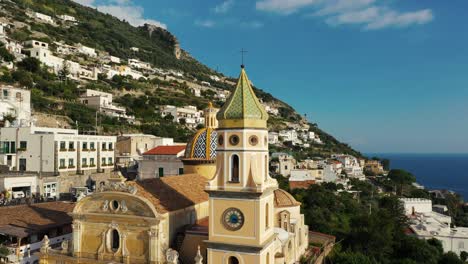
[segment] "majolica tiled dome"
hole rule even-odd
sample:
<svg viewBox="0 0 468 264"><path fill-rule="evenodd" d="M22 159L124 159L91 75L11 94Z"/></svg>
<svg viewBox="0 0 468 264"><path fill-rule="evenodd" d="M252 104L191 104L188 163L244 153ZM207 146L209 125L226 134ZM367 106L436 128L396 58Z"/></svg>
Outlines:
<svg viewBox="0 0 468 264"><path fill-rule="evenodd" d="M192 139L188 144L185 153L185 159L206 160L214 160L216 157L217 133L214 128L208 127L210 128L203 128L197 131L197 132Z"/></svg>
<svg viewBox="0 0 468 264"><path fill-rule="evenodd" d="M259 101L254 92L243 66L242 67L236 88L233 92L230 97L217 114L217 118L220 123L220 127L266 127L266 122L268 119L268 115L264 108Z"/></svg>

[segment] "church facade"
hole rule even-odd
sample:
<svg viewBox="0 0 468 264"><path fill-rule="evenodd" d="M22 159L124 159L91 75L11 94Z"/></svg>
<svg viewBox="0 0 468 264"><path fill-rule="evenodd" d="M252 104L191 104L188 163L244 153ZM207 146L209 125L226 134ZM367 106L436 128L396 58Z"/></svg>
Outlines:
<svg viewBox="0 0 468 264"><path fill-rule="evenodd" d="M210 106L205 113L207 122L204 128L198 131L187 147L183 171L192 173L133 182L128 182L118 177L114 178L98 192L79 201L73 212L73 240L62 244L62 249L49 248L46 239L40 253L40 264L102 263L149 264L175 263L244 264L290 264L298 262L308 248L308 228L300 211L300 204L287 192L278 188L276 180L268 176L268 136L267 123L268 115L256 96L243 67L235 90L219 112Z"/></svg>

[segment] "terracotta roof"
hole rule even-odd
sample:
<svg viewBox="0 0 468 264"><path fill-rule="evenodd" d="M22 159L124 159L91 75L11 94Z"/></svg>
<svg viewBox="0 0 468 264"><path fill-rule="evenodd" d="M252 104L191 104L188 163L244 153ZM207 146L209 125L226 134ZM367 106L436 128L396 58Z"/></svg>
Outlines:
<svg viewBox="0 0 468 264"><path fill-rule="evenodd" d="M197 174L183 174L185 175L167 176L160 178L149 179L136 182L129 182L127 183L136 187L137 187L137 195L148 199L155 207L158 212L162 213L179 210L193 205L208 201L208 194L204 191L206 183L206 178Z"/></svg>
<svg viewBox="0 0 468 264"><path fill-rule="evenodd" d="M187 145L176 145L172 146L159 146L152 149L142 154L145 155L176 155L185 150L186 146Z"/></svg>
<svg viewBox="0 0 468 264"><path fill-rule="evenodd" d="M315 180L307 180L305 181L289 181L290 188L291 190L296 189L308 189L310 185L316 184Z"/></svg>
<svg viewBox="0 0 468 264"><path fill-rule="evenodd" d="M23 234L33 233L55 227L70 224L72 223L72 218L67 214L73 211L75 203L67 202L49 202L47 203L43 203L28 205L10 206L0 207L0 228L5 232L9 230L19 234L20 229L24 229Z"/></svg>
<svg viewBox="0 0 468 264"><path fill-rule="evenodd" d="M276 189L274 192L274 199L275 207L287 207L298 206L301 204L300 203L296 201L294 197L286 191L281 189Z"/></svg>

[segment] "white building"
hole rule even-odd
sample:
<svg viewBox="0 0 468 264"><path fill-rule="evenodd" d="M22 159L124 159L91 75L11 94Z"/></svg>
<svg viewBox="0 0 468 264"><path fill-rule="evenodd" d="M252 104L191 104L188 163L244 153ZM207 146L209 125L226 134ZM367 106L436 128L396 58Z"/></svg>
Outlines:
<svg viewBox="0 0 468 264"><path fill-rule="evenodd" d="M271 144L278 144L279 142L279 134L276 132L269 132L268 135L268 143Z"/></svg>
<svg viewBox="0 0 468 264"><path fill-rule="evenodd" d="M194 96L199 97L201 97L201 92L200 88L195 87L191 87L190 90Z"/></svg>
<svg viewBox="0 0 468 264"><path fill-rule="evenodd" d="M47 175L89 174L93 172L100 172L112 170L114 166L114 148L117 137L111 136L83 135L79 135L77 130L53 128L37 127L32 126L19 128L9 127L0 128L0 164L8 166L11 171L30 172Z"/></svg>
<svg viewBox="0 0 468 264"><path fill-rule="evenodd" d="M285 177L289 176L291 175L291 171L295 168L296 162L296 161L293 156L290 155L286 153L273 153L271 156L272 159L277 159L279 164L278 173Z"/></svg>
<svg viewBox="0 0 468 264"><path fill-rule="evenodd" d="M15 126L28 125L31 119L30 91L10 86L0 85L1 92L0 97L0 120L4 120L4 116L9 115L15 117L15 121L11 125Z"/></svg>
<svg viewBox="0 0 468 264"><path fill-rule="evenodd" d="M75 46L64 44L66 43L60 42L54 42L53 44L55 45L56 49L55 51L59 54L66 55L74 54L77 53L77 49Z"/></svg>
<svg viewBox="0 0 468 264"><path fill-rule="evenodd" d="M86 55L90 57L97 57L97 54L95 49L90 47L85 46L79 43L79 44L76 45L77 51L82 54Z"/></svg>
<svg viewBox="0 0 468 264"><path fill-rule="evenodd" d="M56 23L55 22L53 18L51 16L47 15L37 12L35 12L34 15L35 18L42 21L52 24Z"/></svg>
<svg viewBox="0 0 468 264"><path fill-rule="evenodd" d="M106 55L101 57L101 61L106 62L104 63L108 63L121 64L121 59L118 57L110 55Z"/></svg>
<svg viewBox="0 0 468 264"><path fill-rule="evenodd" d="M353 156L349 155L341 154L334 154L333 153L332 158L337 160L342 163L343 169L349 177L357 178L361 180L365 180L365 176L363 172L363 167L361 167L361 164L359 160Z"/></svg>
<svg viewBox="0 0 468 264"><path fill-rule="evenodd" d="M451 217L449 216L432 211L432 204L431 200L418 198L399 198L405 208L405 212L410 221L410 228L415 236L421 239L428 239L435 238L441 241L443 246L444 252L452 251L458 255L464 251L468 251L468 227L451 227Z"/></svg>
<svg viewBox="0 0 468 264"><path fill-rule="evenodd" d="M211 75L210 78L211 80L219 82L221 79L221 78L215 75Z"/></svg>
<svg viewBox="0 0 468 264"><path fill-rule="evenodd" d="M266 109L267 113L277 116L279 115L279 111L278 108L267 105L263 105L265 106L265 111Z"/></svg>
<svg viewBox="0 0 468 264"><path fill-rule="evenodd" d="M310 185L319 183L323 182L323 169L319 168L315 169L292 169L290 173L289 182L291 189L300 188L308 188Z"/></svg>
<svg viewBox="0 0 468 264"><path fill-rule="evenodd" d="M139 48L137 47L131 47L130 50L135 52L139 52Z"/></svg>
<svg viewBox="0 0 468 264"><path fill-rule="evenodd" d="M6 36L6 31L7 25L2 23L0 23L0 38L2 38Z"/></svg>
<svg viewBox="0 0 468 264"><path fill-rule="evenodd" d="M71 22L77 22L76 18L72 16L64 14L63 15L59 15L58 18L64 21Z"/></svg>
<svg viewBox="0 0 468 264"><path fill-rule="evenodd" d="M98 69L94 67L90 68L81 66L79 63L71 61L65 60L52 54L47 43L42 42L35 40L25 41L25 47L27 47L29 52L30 56L38 59L42 63L48 67L51 68L54 73L57 74L67 66L69 73L69 78L76 79L97 80L98 76Z"/></svg>
<svg viewBox="0 0 468 264"><path fill-rule="evenodd" d="M298 140L298 134L296 130L292 129L288 130L283 130L279 131L279 137L282 138L283 141L288 141L297 142Z"/></svg>
<svg viewBox="0 0 468 264"><path fill-rule="evenodd" d="M128 59L128 65L133 68L144 70L152 70L151 64L146 62L143 62L137 59Z"/></svg>
<svg viewBox="0 0 468 264"><path fill-rule="evenodd" d="M110 67L105 65L102 69L102 70L108 79L112 79L115 75L124 76L129 76L133 79L137 80L141 78L146 79L147 79L143 74L143 73L130 68L130 67L122 65L120 66Z"/></svg>
<svg viewBox="0 0 468 264"><path fill-rule="evenodd" d="M174 119L173 118L174 122L180 123L182 121L180 120L185 120L185 124L189 127L195 128L198 124L204 124L203 111L199 110L194 106L190 106L178 107L170 105L160 106L160 112L163 118L164 117L168 115L172 115Z"/></svg>
<svg viewBox="0 0 468 264"><path fill-rule="evenodd" d="M86 89L85 93L83 93L79 99L81 103L93 108L106 115L118 118L124 119L130 122L135 122L135 116L130 116L126 114L126 108L118 106L113 103L113 94L89 89Z"/></svg>

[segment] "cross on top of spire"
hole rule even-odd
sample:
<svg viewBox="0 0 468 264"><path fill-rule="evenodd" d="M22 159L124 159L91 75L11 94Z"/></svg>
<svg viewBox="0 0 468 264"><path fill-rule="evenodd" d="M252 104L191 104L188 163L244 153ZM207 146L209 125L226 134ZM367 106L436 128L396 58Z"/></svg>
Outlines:
<svg viewBox="0 0 468 264"><path fill-rule="evenodd" d="M244 54L248 52L246 49L245 51L243 47L240 52L241 54L241 68L242 68L246 67L244 65Z"/></svg>

